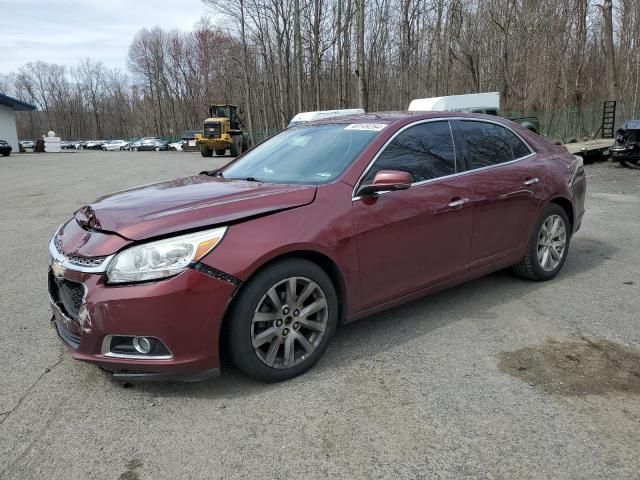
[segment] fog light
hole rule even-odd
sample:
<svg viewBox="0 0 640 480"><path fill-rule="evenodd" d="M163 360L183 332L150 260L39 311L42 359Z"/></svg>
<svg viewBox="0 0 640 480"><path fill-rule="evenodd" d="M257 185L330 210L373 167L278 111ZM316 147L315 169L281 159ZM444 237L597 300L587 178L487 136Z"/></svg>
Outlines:
<svg viewBox="0 0 640 480"><path fill-rule="evenodd" d="M152 347L152 342L149 338L145 337L137 337L137 336L133 338L133 346L137 352L143 354L147 354L151 351Z"/></svg>

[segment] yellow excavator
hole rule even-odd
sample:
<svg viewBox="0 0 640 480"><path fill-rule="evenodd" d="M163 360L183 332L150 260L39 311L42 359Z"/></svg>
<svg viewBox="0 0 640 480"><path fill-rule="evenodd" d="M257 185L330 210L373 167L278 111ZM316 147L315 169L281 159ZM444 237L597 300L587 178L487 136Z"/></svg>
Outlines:
<svg viewBox="0 0 640 480"><path fill-rule="evenodd" d="M196 144L200 149L202 157L211 157L215 151L215 155L224 155L227 149L230 151L230 155L235 157L248 149L248 143L249 135L244 129L242 122L238 114L238 110L236 105L225 104L223 105L215 104L209 106L209 117L204 121L202 133L196 134Z"/></svg>

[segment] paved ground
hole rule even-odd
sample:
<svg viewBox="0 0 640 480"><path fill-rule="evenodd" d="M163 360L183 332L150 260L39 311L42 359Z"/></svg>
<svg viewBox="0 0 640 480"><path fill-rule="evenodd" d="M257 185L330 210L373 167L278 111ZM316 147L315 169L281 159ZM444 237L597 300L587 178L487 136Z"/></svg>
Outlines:
<svg viewBox="0 0 640 480"><path fill-rule="evenodd" d="M57 226L78 206L110 191L212 168L225 160L184 153L84 153L17 155L0 159L0 471L2 479L301 478L519 478L640 478L640 374L637 370L640 341L640 173L605 164L588 166L589 193L584 227L574 239L566 266L555 281L535 285L502 272L344 327L317 367L304 376L282 384L262 385L229 370L216 380L198 384L144 384L125 389L94 367L71 360L48 325L49 316L46 289L47 242Z"/></svg>

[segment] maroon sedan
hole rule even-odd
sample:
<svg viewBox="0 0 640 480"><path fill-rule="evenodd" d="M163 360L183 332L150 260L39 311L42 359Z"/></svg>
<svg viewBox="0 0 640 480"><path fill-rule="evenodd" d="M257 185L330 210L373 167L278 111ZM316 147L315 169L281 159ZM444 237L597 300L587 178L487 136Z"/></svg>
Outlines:
<svg viewBox="0 0 640 480"><path fill-rule="evenodd" d="M581 159L509 121L484 115L440 113L388 113L341 117L291 128L264 142L221 169L186 178L149 185L106 196L81 209L57 231L50 243L49 287L55 328L75 359L95 363L120 378L203 379L219 372L221 349L240 370L265 381L285 380L306 371L320 358L339 325L509 266L526 279L541 281L553 278L565 263L572 234L579 229L583 215L586 183Z"/></svg>

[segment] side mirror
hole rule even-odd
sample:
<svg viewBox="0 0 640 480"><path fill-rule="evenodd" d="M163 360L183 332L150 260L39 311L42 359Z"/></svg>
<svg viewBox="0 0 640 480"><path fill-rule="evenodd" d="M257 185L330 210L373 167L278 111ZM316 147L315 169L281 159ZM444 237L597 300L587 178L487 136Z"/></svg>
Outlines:
<svg viewBox="0 0 640 480"><path fill-rule="evenodd" d="M365 195L371 195L379 192L386 191L405 190L411 187L412 182L412 178L410 174L404 171L386 170L382 170L377 172L372 182L361 186L357 193L358 196Z"/></svg>

